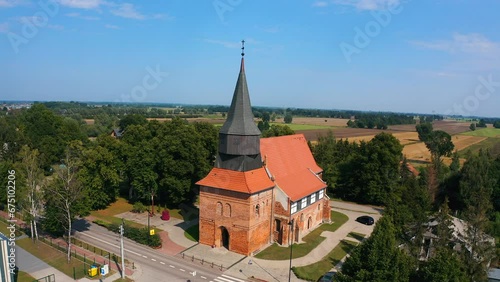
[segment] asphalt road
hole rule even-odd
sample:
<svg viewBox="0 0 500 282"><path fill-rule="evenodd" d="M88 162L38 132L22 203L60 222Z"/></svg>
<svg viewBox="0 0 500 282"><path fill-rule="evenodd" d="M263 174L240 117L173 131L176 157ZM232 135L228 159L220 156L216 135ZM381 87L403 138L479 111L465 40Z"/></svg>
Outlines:
<svg viewBox="0 0 500 282"><path fill-rule="evenodd" d="M223 282L243 282L243 280L226 275L221 271L214 268L213 270L208 266L203 266L196 263L192 263L189 259L185 259L169 256L158 252L146 246L137 243L124 237L125 258L130 261L133 261L138 269L141 273L140 278L135 281L187 281L196 282L201 281L208 282L212 281ZM120 248L119 235L93 223L82 225L81 222L75 226L75 237L112 253L120 254Z"/></svg>

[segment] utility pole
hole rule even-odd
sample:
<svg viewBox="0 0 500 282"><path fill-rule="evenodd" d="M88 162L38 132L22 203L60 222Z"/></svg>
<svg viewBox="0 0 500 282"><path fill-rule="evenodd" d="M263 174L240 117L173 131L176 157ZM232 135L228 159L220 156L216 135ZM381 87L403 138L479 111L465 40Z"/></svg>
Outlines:
<svg viewBox="0 0 500 282"><path fill-rule="evenodd" d="M124 255L123 237L124 231L124 227L123 220L122 218L122 223L120 226L120 230L119 228L120 234L120 239L121 257L121 268L122 270L121 275L122 279L125 279L126 276L125 271L125 265L124 260L125 262Z"/></svg>
<svg viewBox="0 0 500 282"><path fill-rule="evenodd" d="M291 280L292 261L293 243L293 239L291 235L292 233L293 235L294 219L292 219L288 224L290 225L289 229L289 233L290 251L290 261L289 270L288 281L290 282Z"/></svg>

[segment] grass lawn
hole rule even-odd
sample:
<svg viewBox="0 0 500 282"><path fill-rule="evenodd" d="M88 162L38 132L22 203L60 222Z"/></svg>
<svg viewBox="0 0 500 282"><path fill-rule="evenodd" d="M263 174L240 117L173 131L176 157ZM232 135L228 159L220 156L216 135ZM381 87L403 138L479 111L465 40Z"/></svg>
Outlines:
<svg viewBox="0 0 500 282"><path fill-rule="evenodd" d="M30 238L26 238L16 241L16 244L28 252L42 260L53 267L64 273L73 279L73 272L75 268L76 279L84 278L84 263L74 258L72 258L70 263L67 263L66 254L59 251L41 242L33 243Z"/></svg>
<svg viewBox="0 0 500 282"><path fill-rule="evenodd" d="M318 246L325 238L319 235L324 231L329 231L334 232L348 220L347 216L341 213L335 211L331 211L331 219L333 223L329 224L322 224L321 226L314 230L303 238L304 243L298 244L293 244L292 258L297 258L302 257L306 255L312 250ZM255 257L262 259L275 260L284 260L289 259L290 254L290 250L288 247L284 247L277 244L272 245L256 255Z"/></svg>
<svg viewBox="0 0 500 282"><path fill-rule="evenodd" d="M298 267L293 267L292 269L298 278L310 281L318 281L321 276L328 272L346 255L355 248L357 244L353 242L342 240L336 247L332 249L328 255L324 257L321 261L306 266Z"/></svg>
<svg viewBox="0 0 500 282"><path fill-rule="evenodd" d="M305 124L296 124L290 123L292 124L278 123L270 123L270 125L282 125L280 126L286 125L295 131L296 130L309 130L322 129L333 128L330 126L313 125Z"/></svg>
<svg viewBox="0 0 500 282"><path fill-rule="evenodd" d="M355 232L351 232L346 236L352 238L353 238L359 241L362 241L365 237L367 235L360 233Z"/></svg>
<svg viewBox="0 0 500 282"><path fill-rule="evenodd" d="M184 235L187 239L192 240L190 241L198 242L199 238L199 225L197 224L198 225L194 225L185 230Z"/></svg>
<svg viewBox="0 0 500 282"><path fill-rule="evenodd" d="M500 129L494 128L483 128L479 129L474 130L476 131L471 131L464 133L462 133L462 135L466 135L484 137L500 137Z"/></svg>
<svg viewBox="0 0 500 282"><path fill-rule="evenodd" d="M103 210L91 211L91 215L97 219L105 221L109 223L120 224L123 220L115 215L130 211L133 209L133 205L129 203L126 199L122 198L118 198L116 202L111 204L110 206ZM148 224L140 224L129 220L125 220L125 223L130 226L138 228L144 228Z"/></svg>
<svg viewBox="0 0 500 282"><path fill-rule="evenodd" d="M8 223L1 221L0 222L0 232L4 234L4 235L8 237L10 236L10 231L6 228L10 225ZM21 231L20 231L18 226L16 226L16 236L20 236L22 235Z"/></svg>
<svg viewBox="0 0 500 282"><path fill-rule="evenodd" d="M490 137L478 143L472 145L460 151L459 152L459 157L462 158L466 158L469 151L473 154L478 154L479 150L481 149L486 150L490 150L490 152L493 150L499 151L498 150L497 148L500 148L500 138L492 138Z"/></svg>
<svg viewBox="0 0 500 282"><path fill-rule="evenodd" d="M17 278L17 282L31 282L36 281L34 280L36 279L27 273L19 270Z"/></svg>

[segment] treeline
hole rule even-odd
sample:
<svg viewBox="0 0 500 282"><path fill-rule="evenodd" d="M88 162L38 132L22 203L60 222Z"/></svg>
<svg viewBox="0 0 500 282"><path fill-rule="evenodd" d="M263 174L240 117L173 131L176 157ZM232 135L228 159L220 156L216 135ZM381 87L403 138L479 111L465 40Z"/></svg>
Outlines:
<svg viewBox="0 0 500 282"><path fill-rule="evenodd" d="M214 105L185 105L153 103L137 104L111 103L58 102L42 102L46 107L61 115L71 117L77 120L88 119L92 119L99 115L105 114L118 117L130 114L139 114L149 118L168 118L181 115L180 116L185 118L194 117L199 117L203 115L220 114L224 114L228 112L230 106ZM262 107L252 107L255 118L262 118L265 113L270 113L274 119L279 118L284 118L288 115L293 116L327 118L355 119L356 123L348 125L352 127L366 127L370 128L401 124L411 124L415 123L414 118L415 114L407 114L387 112L369 112L349 110L302 109L294 108ZM421 115L421 120L429 122L443 118L442 116L434 115Z"/></svg>
<svg viewBox="0 0 500 282"><path fill-rule="evenodd" d="M367 204L372 204L384 206L383 218L378 222L371 237L361 244L345 262L338 277L340 281L485 281L489 264L495 265L496 249L490 238L500 238L500 157L495 158L483 151L476 155L470 155L462 166L456 152L452 157L452 163L448 166L443 164L441 158L450 151L450 138L439 131L435 131L425 123L419 127L419 134L432 154L432 163L416 172L406 161L402 153L402 146L396 138L386 133L379 134L369 142L351 143L346 140L336 140L332 134L319 138L318 143L312 148L315 158L324 171L323 178L328 184L329 193L342 199ZM456 237L452 235L454 231L451 222L451 214L458 216L464 223L464 233ZM429 245L429 232L432 233L433 243ZM437 225L429 225L429 222L437 222ZM426 260L427 251L431 254Z"/></svg>
<svg viewBox="0 0 500 282"><path fill-rule="evenodd" d="M142 201L149 204L153 196L155 204L176 208L181 203L192 203L197 193L196 182L207 174L212 166L217 147L218 130L212 125L207 123L190 123L177 117L170 122L148 122L143 115L128 115L117 123L125 133L120 139L112 137L108 132L100 135L92 142L87 136L86 131L88 126L71 118L58 115L42 104L36 104L30 108L0 117L0 141L3 145L0 149L0 177L3 187L8 187L7 181L10 174L15 174L16 182L16 210L24 214L24 218L29 222L32 236L36 236L37 224L41 223L44 230L60 236L65 231L69 242L71 225L76 215L87 215L91 210L102 209L114 202L120 194L130 201ZM5 209L7 192L0 194L0 208ZM114 117L107 122L114 122Z"/></svg>

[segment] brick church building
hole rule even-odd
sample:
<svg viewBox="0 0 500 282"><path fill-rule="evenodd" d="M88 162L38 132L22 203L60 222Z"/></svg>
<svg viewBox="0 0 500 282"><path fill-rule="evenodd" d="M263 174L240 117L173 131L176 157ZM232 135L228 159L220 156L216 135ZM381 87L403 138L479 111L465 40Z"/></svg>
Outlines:
<svg viewBox="0 0 500 282"><path fill-rule="evenodd" d="M291 242L300 242L304 236L324 222L330 222L330 210L328 198L326 194L326 184L321 177L322 169L316 164L305 138L302 134L260 139L261 133L255 123L251 107L244 66L244 57L242 57L239 75L226 121L220 130L218 151L214 167L205 178L196 183L200 186L199 209L199 243L215 247L224 247L231 251L246 255L252 255L274 242L286 246Z"/></svg>

